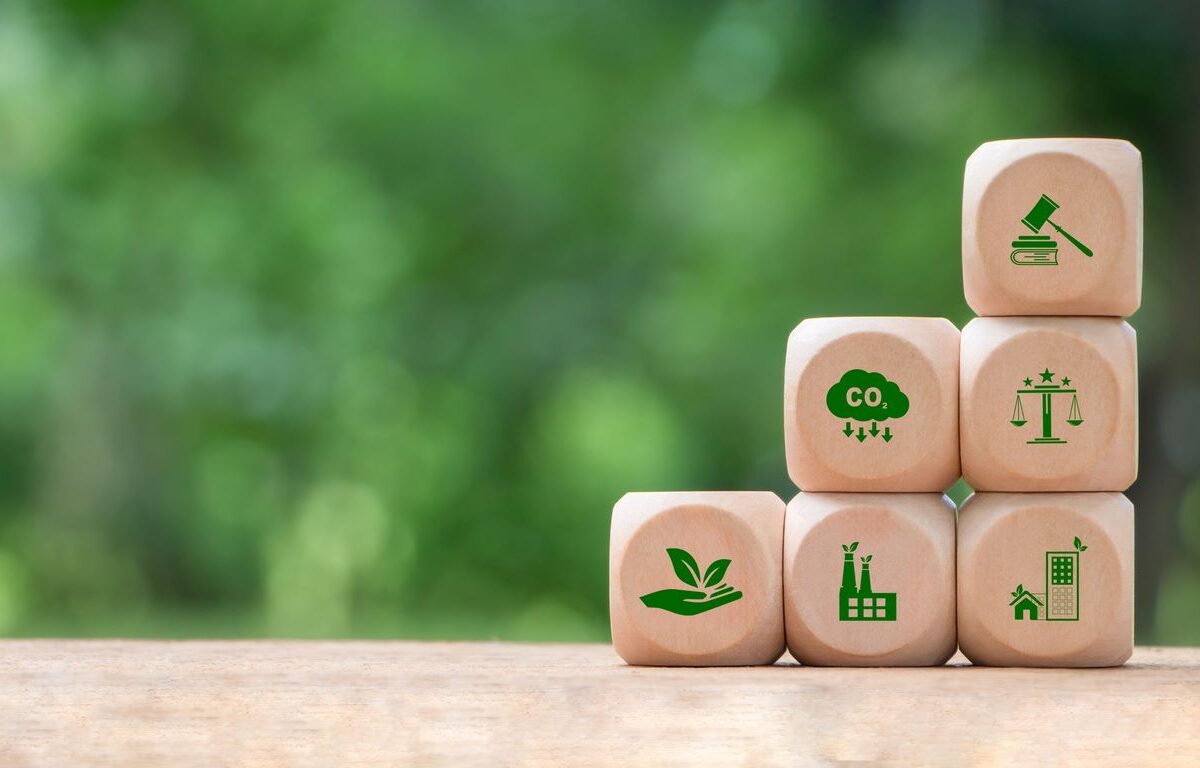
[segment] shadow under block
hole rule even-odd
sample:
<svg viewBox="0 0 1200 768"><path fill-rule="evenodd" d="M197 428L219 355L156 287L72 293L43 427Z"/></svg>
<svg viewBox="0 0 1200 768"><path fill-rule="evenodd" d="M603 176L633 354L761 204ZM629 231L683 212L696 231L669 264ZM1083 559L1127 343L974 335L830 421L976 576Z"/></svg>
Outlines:
<svg viewBox="0 0 1200 768"><path fill-rule="evenodd" d="M958 564L958 628L960 649L973 663L998 666L1098 667L1123 665L1133 650L1134 512L1132 503L1121 493L1068 493L1048 494L976 493L965 502L959 513Z"/></svg>
<svg viewBox="0 0 1200 768"><path fill-rule="evenodd" d="M611 631L615 650L628 664L666 666L722 666L772 664L784 651L782 600L782 545L785 504L771 492L666 492L625 494L614 507L611 528L609 573Z"/></svg>
<svg viewBox="0 0 1200 768"><path fill-rule="evenodd" d="M1136 337L1134 329L1118 318L1006 318L974 318L962 331L960 402L962 471L967 484L980 491L1125 491L1137 477L1137 426Z"/></svg>
<svg viewBox="0 0 1200 768"><path fill-rule="evenodd" d="M955 590L955 515L953 503L941 494L886 494L800 493L788 504L784 540L784 610L787 645L792 655L803 664L825 666L924 666L944 664L954 653L956 645Z"/></svg>
<svg viewBox="0 0 1200 768"><path fill-rule="evenodd" d="M984 143L967 160L964 177L962 221L962 248L964 288L967 302L978 315L1094 315L1129 316L1138 309L1141 297L1142 257L1142 176L1140 152L1128 141L1107 139L1022 139Z"/></svg>
<svg viewBox="0 0 1200 768"><path fill-rule="evenodd" d="M790 335L785 368L784 427L788 473L795 484L805 491L861 492L941 492L954 483L959 474L958 415L959 332L952 323L942 318L874 317L805 319Z"/></svg>

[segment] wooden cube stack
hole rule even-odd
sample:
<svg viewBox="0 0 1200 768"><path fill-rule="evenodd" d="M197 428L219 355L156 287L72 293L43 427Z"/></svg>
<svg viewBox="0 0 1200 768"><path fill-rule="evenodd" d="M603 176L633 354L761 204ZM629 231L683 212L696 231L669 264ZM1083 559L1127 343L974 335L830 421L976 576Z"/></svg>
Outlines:
<svg viewBox="0 0 1200 768"><path fill-rule="evenodd" d="M958 549L959 646L969 659L981 664L1073 667L1118 665L1131 655L1133 642L1133 506L1123 494L1137 476L1136 334L1122 319L1140 305L1142 254L1142 193L1140 152L1127 141L1096 139L1039 139L990 142L979 147L967 161L964 181L962 243L964 286L968 302L979 316L963 329L960 389L963 476L976 492L960 509Z"/></svg>
<svg viewBox="0 0 1200 768"><path fill-rule="evenodd" d="M774 663L785 647L805 665L906 666L943 664L958 647L976 664L1034 666L1108 666L1122 664L1132 652L1133 507L1123 493L1137 476L1136 336L1122 318L1141 302L1141 155L1126 141L1086 139L1037 139L985 143L966 162L962 220L964 289L977 318L960 331L941 318L817 318L803 321L789 337L785 369L784 430L788 473L802 491L785 506L774 494L758 492L627 493L614 507L610 547L610 607L614 648L630 664L703 666ZM958 512L943 493L961 474L976 491Z"/></svg>
<svg viewBox="0 0 1200 768"><path fill-rule="evenodd" d="M955 651L955 520L953 503L941 493L959 477L959 332L948 320L937 318L818 318L803 321L790 336L785 367L784 428L788 471L802 492L788 505L784 539L783 596L787 645L792 655L804 665L942 665Z"/></svg>

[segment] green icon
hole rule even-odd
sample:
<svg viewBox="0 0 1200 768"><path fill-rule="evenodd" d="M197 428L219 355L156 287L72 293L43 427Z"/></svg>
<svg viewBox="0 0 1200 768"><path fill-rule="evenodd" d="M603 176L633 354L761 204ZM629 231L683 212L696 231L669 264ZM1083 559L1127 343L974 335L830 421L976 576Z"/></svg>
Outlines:
<svg viewBox="0 0 1200 768"><path fill-rule="evenodd" d="M1087 548L1077 535L1074 539L1074 550L1045 552L1045 591L1041 593L1031 593L1020 583L1012 593L1009 606L1013 608L1014 620L1079 621L1079 598L1080 556Z"/></svg>
<svg viewBox="0 0 1200 768"><path fill-rule="evenodd" d="M641 596L641 600L647 607L660 609L682 616L693 616L736 601L744 595L721 581L731 563L730 559L719 559L710 564L702 576L698 564L692 555L685 550L677 548L667 548L666 552L672 563L675 573L681 581L696 589L664 589Z"/></svg>
<svg viewBox="0 0 1200 768"><path fill-rule="evenodd" d="M1017 390L1010 422L1014 427L1023 427L1027 422L1021 396L1030 394L1041 395L1042 432L1041 436L1027 441L1027 444L1067 444L1067 440L1057 437L1053 433L1052 405L1054 395L1071 394L1070 406L1066 423L1074 427L1083 423L1076 389L1071 388L1072 379L1063 376L1059 384L1055 384L1053 380L1056 374L1050 371L1047 366L1042 373L1036 375L1040 378L1039 383L1035 385L1032 376L1023 380L1024 387Z"/></svg>
<svg viewBox="0 0 1200 768"><path fill-rule="evenodd" d="M1093 257L1092 250L1049 218L1061 206L1047 195L1043 194L1021 223L1036 234L1022 235L1012 242L1013 249L1010 255L1011 262L1020 266L1045 265L1056 266L1058 262L1058 243L1050 236L1038 234L1044 225L1048 224L1087 257Z"/></svg>
<svg viewBox="0 0 1200 768"><path fill-rule="evenodd" d="M876 593L872 591L870 566L873 555L861 557L862 565L861 578L856 586L854 559L859 542L855 541L848 545L842 545L844 556L842 566L842 580L839 592L839 621L896 621L897 593Z"/></svg>
<svg viewBox="0 0 1200 768"><path fill-rule="evenodd" d="M889 419L899 419L907 413L909 408L909 399L896 383L889 381L882 373L853 369L846 372L827 392L826 401L828 410L836 417L845 421L844 429L840 430L847 438L854 437L861 443L868 438L880 437L888 444L894 436L889 425L880 431L878 424ZM870 428L866 429L865 422L870 422ZM858 422L856 431L853 422Z"/></svg>

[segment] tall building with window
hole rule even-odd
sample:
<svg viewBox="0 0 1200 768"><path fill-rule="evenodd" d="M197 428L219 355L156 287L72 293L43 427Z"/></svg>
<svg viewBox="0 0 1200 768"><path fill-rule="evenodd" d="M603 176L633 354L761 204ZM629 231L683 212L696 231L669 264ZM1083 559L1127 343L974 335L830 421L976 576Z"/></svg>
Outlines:
<svg viewBox="0 0 1200 768"><path fill-rule="evenodd" d="M1079 551L1047 551L1046 556L1046 621L1077 621L1079 617L1078 584L1077 584L1079 556Z"/></svg>

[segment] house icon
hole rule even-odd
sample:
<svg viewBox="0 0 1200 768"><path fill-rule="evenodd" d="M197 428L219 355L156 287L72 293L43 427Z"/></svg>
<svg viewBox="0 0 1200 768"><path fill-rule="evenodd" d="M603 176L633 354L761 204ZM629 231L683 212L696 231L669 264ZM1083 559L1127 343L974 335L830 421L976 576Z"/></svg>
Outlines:
<svg viewBox="0 0 1200 768"><path fill-rule="evenodd" d="M1014 608L1014 620L1021 620L1027 619L1036 621L1039 617L1039 608L1044 607L1044 603L1034 594L1026 590L1023 585L1019 585L1013 593L1013 600L1008 604Z"/></svg>

